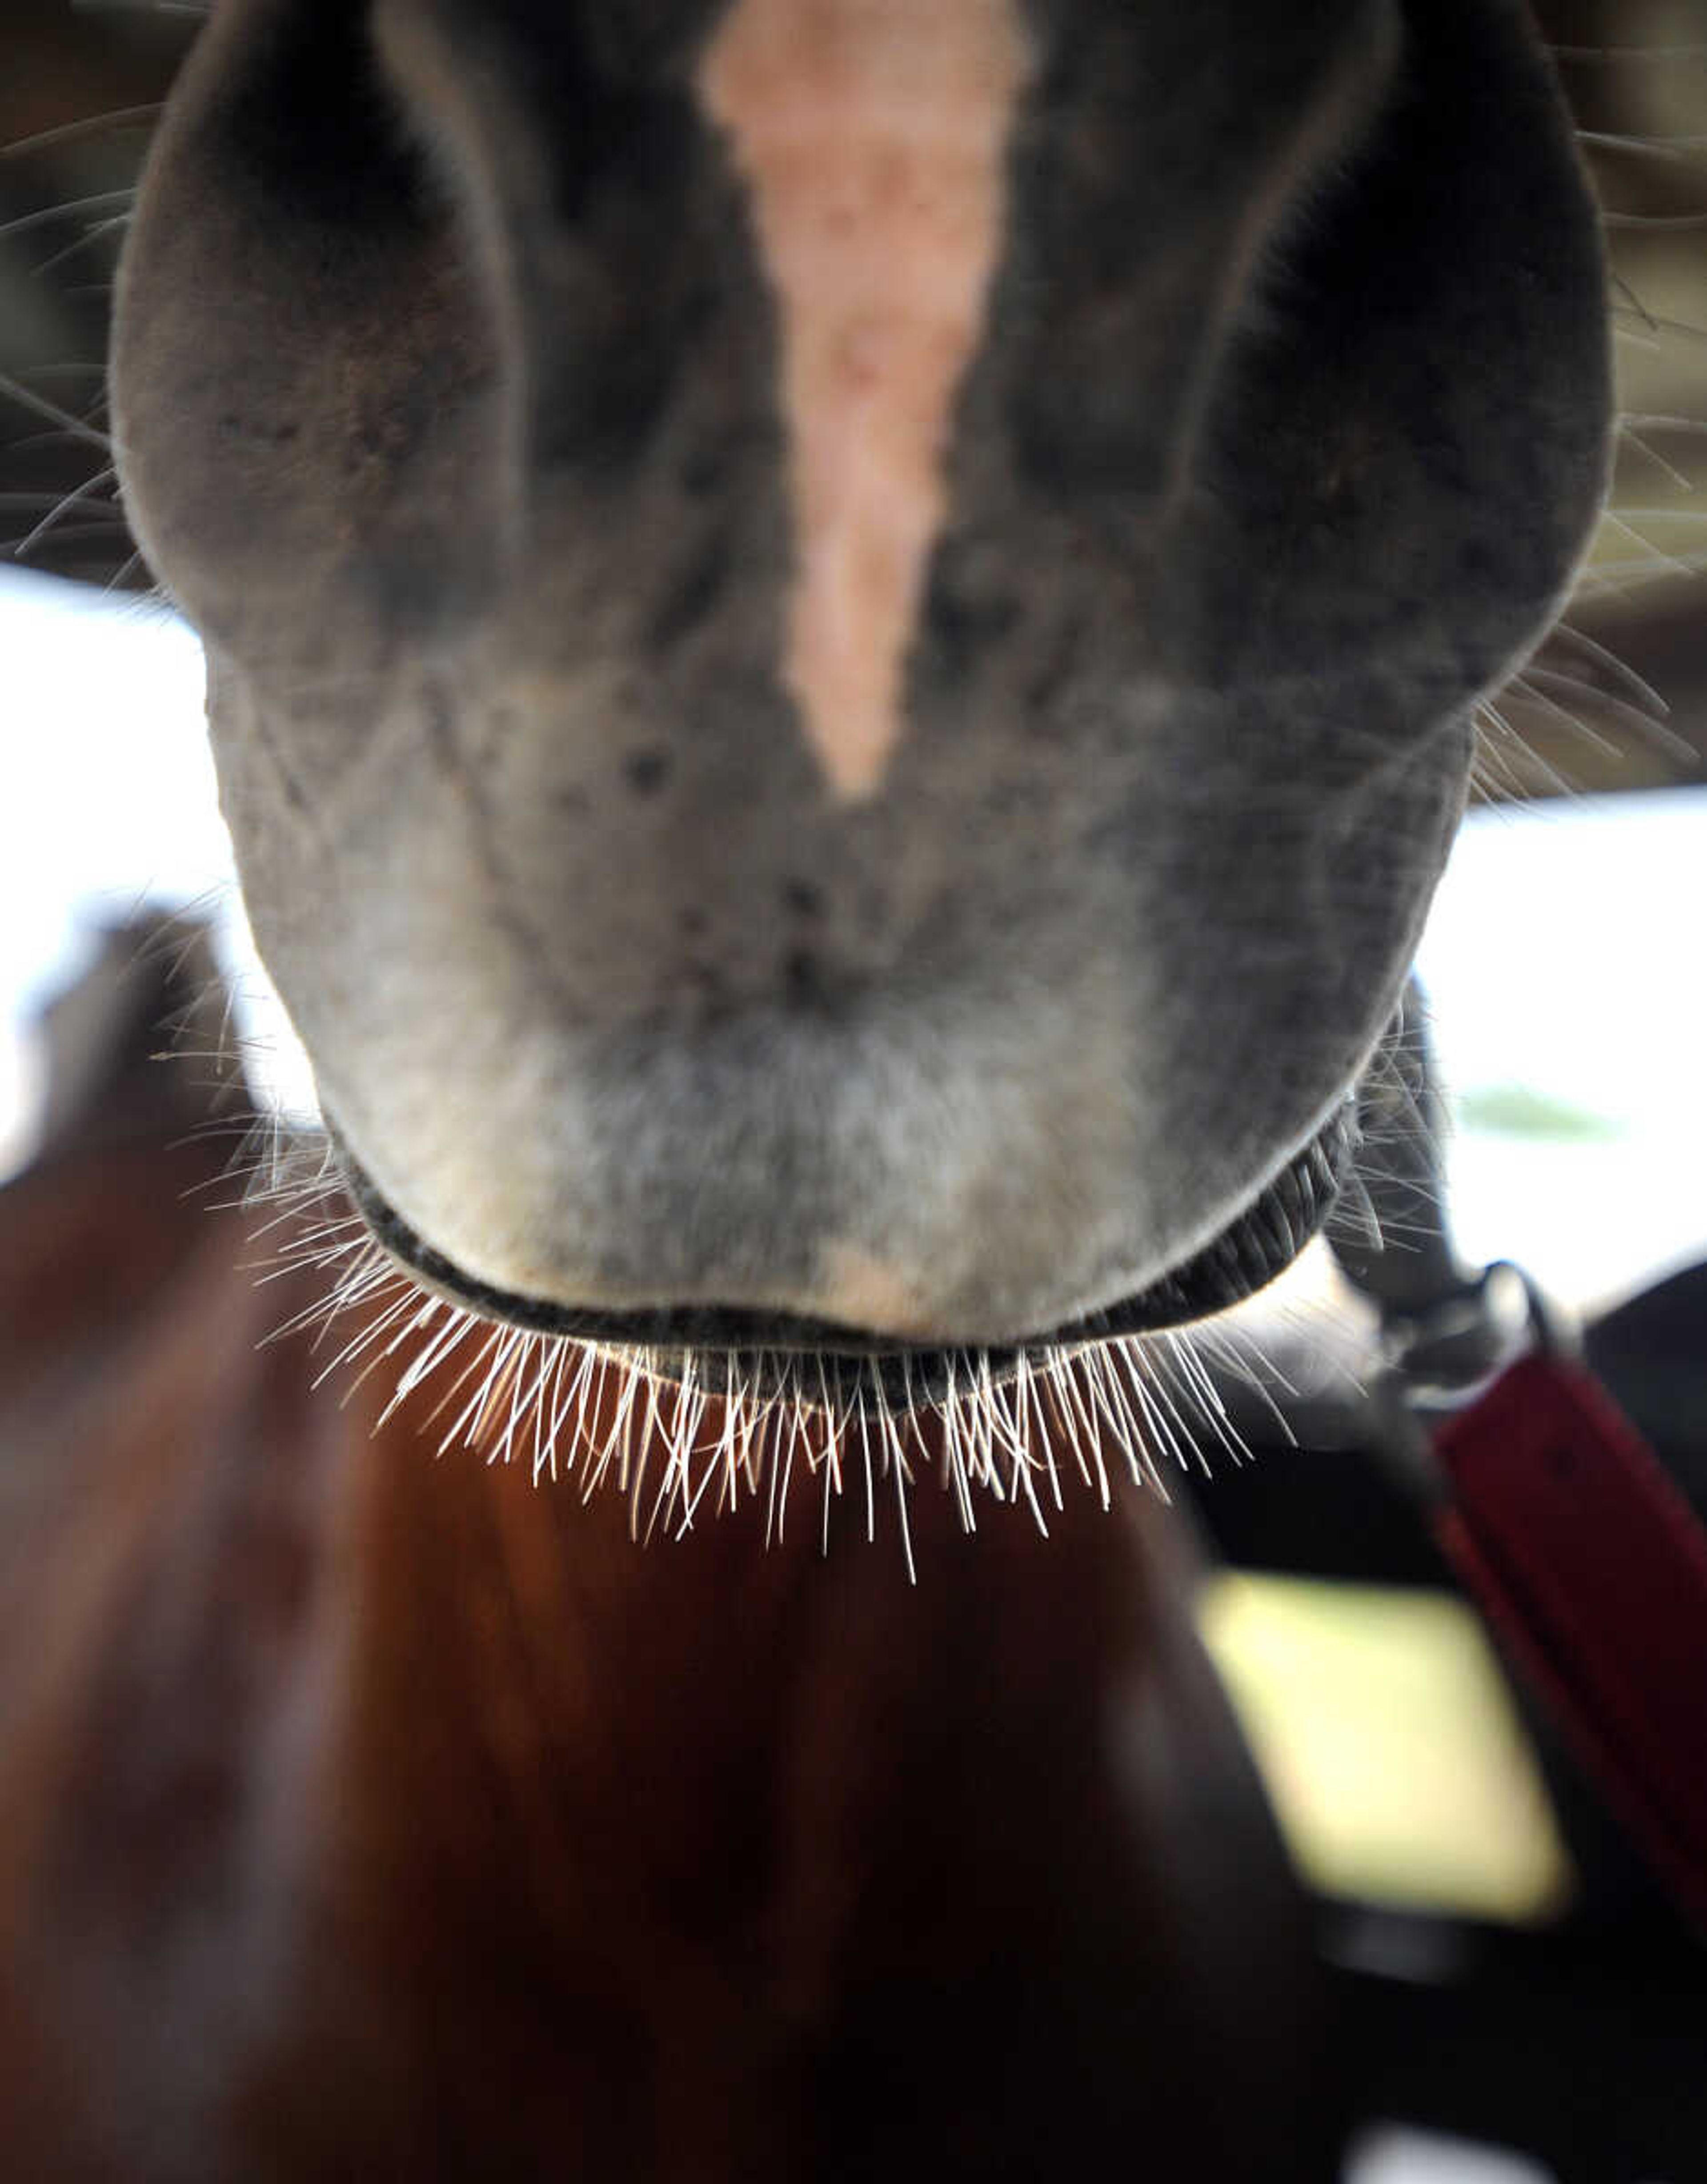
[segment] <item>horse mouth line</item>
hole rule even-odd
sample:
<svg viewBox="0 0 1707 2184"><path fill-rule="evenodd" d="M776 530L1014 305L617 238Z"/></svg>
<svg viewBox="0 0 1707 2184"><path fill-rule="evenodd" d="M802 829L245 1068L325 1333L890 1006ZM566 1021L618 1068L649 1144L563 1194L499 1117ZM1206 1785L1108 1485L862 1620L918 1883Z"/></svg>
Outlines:
<svg viewBox="0 0 1707 2184"><path fill-rule="evenodd" d="M1268 1284L1297 1258L1330 1213L1359 1141L1355 1096L1349 1096L1277 1176L1206 1245L1161 1278L1103 1309L1002 1343L977 1346L908 1345L894 1338L782 1311L702 1306L616 1310L579 1306L499 1288L474 1278L425 1241L388 1202L344 1145L333 1141L352 1196L374 1239L394 1261L457 1304L480 1317L618 1353L655 1378L693 1382L710 1393L791 1398L818 1408L875 1401L898 1411L940 1401L980 1381L1007 1379L1025 1362L1040 1363L1065 1350L1181 1326L1228 1309Z"/></svg>

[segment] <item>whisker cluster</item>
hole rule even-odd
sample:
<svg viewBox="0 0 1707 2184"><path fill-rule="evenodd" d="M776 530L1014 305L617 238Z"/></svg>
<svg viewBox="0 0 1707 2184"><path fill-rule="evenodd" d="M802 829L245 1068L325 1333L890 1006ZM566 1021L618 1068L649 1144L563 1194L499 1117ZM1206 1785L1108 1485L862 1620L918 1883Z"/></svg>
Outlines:
<svg viewBox="0 0 1707 2184"><path fill-rule="evenodd" d="M624 1495L636 1537L685 1535L702 1516L761 1502L768 1540L781 1540L810 1481L826 1546L836 1505L854 1499L873 1538L881 1500L894 1501L910 1576L914 1573L907 1506L913 1487L934 1472L968 1532L976 1530L980 1500L1023 1507L1044 1535L1074 1483L1109 1506L1122 1476L1167 1496L1169 1469L1209 1468L1208 1446L1241 1463L1249 1454L1206 1360L1218 1347L1201 1329L1001 1352L972 1347L952 1353L928 1390L890 1359L836 1359L834 1374L817 1353L746 1350L704 1355L602 1345L490 1320L431 1290L381 1250L346 1197L326 1145L262 1124L232 1167L248 1175L243 1202L263 1216L251 1234L263 1283L312 1272L322 1294L280 1323L271 1340L308 1338L321 1357L317 1381L343 1384L345 1401L371 1379L389 1385L374 1429L407 1414L443 1455L461 1448L494 1463L527 1462L535 1480Z"/></svg>

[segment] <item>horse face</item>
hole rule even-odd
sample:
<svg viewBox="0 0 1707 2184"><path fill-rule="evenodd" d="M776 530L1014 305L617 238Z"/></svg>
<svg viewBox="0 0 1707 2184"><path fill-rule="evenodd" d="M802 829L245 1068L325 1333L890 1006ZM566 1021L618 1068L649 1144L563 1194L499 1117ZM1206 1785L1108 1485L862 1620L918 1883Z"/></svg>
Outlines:
<svg viewBox="0 0 1707 2184"><path fill-rule="evenodd" d="M220 0L159 135L122 270L114 387L128 510L153 563L208 640L214 744L253 925L315 1061L326 1111L379 1231L443 1284L502 1311L621 1333L1004 1344L1145 1298L1239 1231L1296 1243L1298 1189L1387 1023L1462 802L1475 706L1555 611L1598 503L1607 425L1604 303L1594 220L1533 34L1508 0L1195 0L1189 8L1091 0Z"/></svg>

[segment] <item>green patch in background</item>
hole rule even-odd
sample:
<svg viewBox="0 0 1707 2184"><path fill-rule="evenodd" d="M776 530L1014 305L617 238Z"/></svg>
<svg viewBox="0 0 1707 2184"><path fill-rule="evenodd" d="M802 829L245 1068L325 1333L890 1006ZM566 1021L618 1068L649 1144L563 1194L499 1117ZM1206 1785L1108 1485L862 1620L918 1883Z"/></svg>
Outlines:
<svg viewBox="0 0 1707 2184"><path fill-rule="evenodd" d="M1608 1142L1623 1134L1619 1123L1526 1084L1515 1082L1466 1089L1453 1102L1459 1128L1482 1134L1557 1142Z"/></svg>

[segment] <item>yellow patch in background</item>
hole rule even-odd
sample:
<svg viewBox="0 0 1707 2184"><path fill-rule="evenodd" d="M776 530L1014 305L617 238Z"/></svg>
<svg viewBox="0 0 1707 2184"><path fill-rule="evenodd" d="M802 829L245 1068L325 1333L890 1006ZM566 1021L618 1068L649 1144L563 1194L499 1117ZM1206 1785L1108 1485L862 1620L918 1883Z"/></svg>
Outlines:
<svg viewBox="0 0 1707 2184"><path fill-rule="evenodd" d="M1536 1765L1492 1651L1472 1611L1448 1595L1224 1572L1208 1581L1200 1606L1200 1626L1257 1758L1293 1859L1310 1886L1331 1895L1401 1908L1523 1924L1545 1922L1567 1907L1575 1878Z"/></svg>

